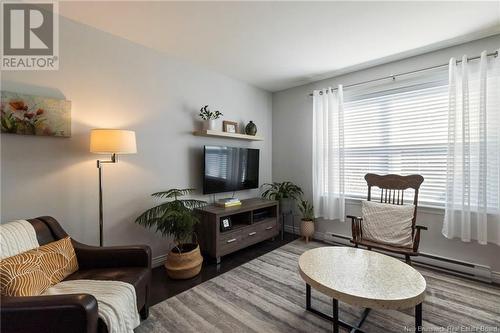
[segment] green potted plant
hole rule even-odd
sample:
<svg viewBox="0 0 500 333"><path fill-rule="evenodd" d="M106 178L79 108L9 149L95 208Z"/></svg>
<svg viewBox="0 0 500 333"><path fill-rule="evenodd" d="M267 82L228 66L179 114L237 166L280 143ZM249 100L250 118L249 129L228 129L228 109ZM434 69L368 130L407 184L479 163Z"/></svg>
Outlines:
<svg viewBox="0 0 500 333"><path fill-rule="evenodd" d="M199 115L204 122L204 124L203 129L208 130L214 130L216 127L216 119L217 119L224 115L219 111L210 111L209 107L210 106L206 105L200 109L200 111Z"/></svg>
<svg viewBox="0 0 500 333"><path fill-rule="evenodd" d="M175 244L167 256L167 260L165 265L168 276L174 279L187 279L198 275L201 269L203 258L201 255L199 245L192 241L194 233L194 226L200 221L194 212L195 208L203 207L206 203L205 201L190 199L179 199L180 197L192 193L195 189L170 189L170 190L158 192L151 195L155 198L169 200L147 210L138 217L135 222L145 227L154 228L164 236L172 236L174 240Z"/></svg>
<svg viewBox="0 0 500 333"><path fill-rule="evenodd" d="M306 200L300 200L299 205L299 209L302 215L301 223L300 227L301 233L307 244L310 237L313 236L315 230L314 223L314 212L313 205Z"/></svg>
<svg viewBox="0 0 500 333"><path fill-rule="evenodd" d="M265 189L261 196L264 198L274 200L278 200L280 203L280 211L283 213L288 213L293 211L293 206L294 202L300 198L303 193L301 188L295 184L289 181L280 182L266 183L261 186Z"/></svg>

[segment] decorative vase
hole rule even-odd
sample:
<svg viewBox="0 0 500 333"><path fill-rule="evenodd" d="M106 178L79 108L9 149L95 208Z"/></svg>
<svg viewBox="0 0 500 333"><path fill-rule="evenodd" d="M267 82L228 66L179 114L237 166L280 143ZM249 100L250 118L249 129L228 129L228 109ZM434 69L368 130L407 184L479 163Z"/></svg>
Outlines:
<svg viewBox="0 0 500 333"><path fill-rule="evenodd" d="M248 135L250 135L255 136L257 132L257 127L253 121L251 121L246 125L245 129L245 133Z"/></svg>
<svg viewBox="0 0 500 333"><path fill-rule="evenodd" d="M216 128L216 120L214 119L210 119L208 120L204 120L203 125L203 129L206 130L215 130Z"/></svg>
<svg viewBox="0 0 500 333"><path fill-rule="evenodd" d="M188 251L179 253L180 252L175 251L175 248L168 254L165 266L168 276L173 279L188 279L193 277L199 274L202 266L203 261L203 257L201 255L200 249L198 244L183 244L183 247L189 249Z"/></svg>
<svg viewBox="0 0 500 333"><path fill-rule="evenodd" d="M309 239L314 233L314 222L311 220L301 220L300 231L301 229L301 234L305 239L306 243L308 243Z"/></svg>

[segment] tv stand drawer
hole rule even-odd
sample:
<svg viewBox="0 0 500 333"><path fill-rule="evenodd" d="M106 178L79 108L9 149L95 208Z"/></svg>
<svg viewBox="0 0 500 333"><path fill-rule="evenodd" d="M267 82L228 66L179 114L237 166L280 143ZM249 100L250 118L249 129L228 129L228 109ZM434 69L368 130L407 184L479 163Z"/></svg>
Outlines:
<svg viewBox="0 0 500 333"><path fill-rule="evenodd" d="M253 244L257 243L275 236L278 234L278 228L277 219L269 219L250 226L238 229L231 232L222 233L218 244L219 246L220 255L222 256Z"/></svg>
<svg viewBox="0 0 500 333"><path fill-rule="evenodd" d="M196 210L200 215L200 223L197 225L196 230L200 247L203 253L218 259L223 256L248 246L276 236L279 232L278 214L279 210L277 201L269 200L258 198L240 200L243 203L237 207L223 208L212 205ZM232 230L220 231L220 219L230 216L232 224Z"/></svg>

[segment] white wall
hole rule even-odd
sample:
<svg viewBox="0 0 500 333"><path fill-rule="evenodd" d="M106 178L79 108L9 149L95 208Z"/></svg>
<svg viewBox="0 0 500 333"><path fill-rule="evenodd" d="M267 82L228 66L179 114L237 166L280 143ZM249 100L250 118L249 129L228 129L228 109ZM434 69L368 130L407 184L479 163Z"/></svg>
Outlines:
<svg viewBox="0 0 500 333"><path fill-rule="evenodd" d="M341 84L346 85L399 73L447 63L452 56L460 57L464 54L471 56L477 56L483 50L494 51L500 48L500 34L488 38L395 62L374 67L364 70L278 92L273 94L273 181L291 180L302 186L307 196L311 198L312 186L312 98L308 96L311 90ZM443 214L443 210L429 209L419 209L418 218L418 223L429 227L429 230L423 232L420 248L422 252L490 266L496 271L500 271L500 247L490 244L486 246L482 246L475 243L464 243L458 240L447 240L441 233ZM343 223L331 221L320 221L317 225L317 229L321 232L332 232L343 235L350 236L350 222ZM360 208L358 202L348 202L347 207L347 213L359 214ZM299 221L299 216L295 216L296 226Z"/></svg>
<svg viewBox="0 0 500 333"><path fill-rule="evenodd" d="M1 222L50 214L58 219L69 234L78 240L91 244L98 244L98 185L96 159L108 157L89 153L89 132L91 128L122 128L136 130L138 154L120 156L117 165L104 165L104 193L105 245L146 243L152 247L154 256L165 254L169 248L169 241L133 222L142 211L152 206L151 193L174 187L195 187L201 190L202 148L204 143L257 148L261 150L260 183L271 181L272 104L270 93L233 79L174 59L123 39L65 19L60 20L60 69L56 71L3 72L1 84L4 90L72 100L72 138L39 137L1 134ZM243 122L254 121L265 141L255 143L192 136L191 132L198 124L196 117L199 108L206 104L222 111L225 119ZM259 195L257 190L238 193L241 198Z"/></svg>

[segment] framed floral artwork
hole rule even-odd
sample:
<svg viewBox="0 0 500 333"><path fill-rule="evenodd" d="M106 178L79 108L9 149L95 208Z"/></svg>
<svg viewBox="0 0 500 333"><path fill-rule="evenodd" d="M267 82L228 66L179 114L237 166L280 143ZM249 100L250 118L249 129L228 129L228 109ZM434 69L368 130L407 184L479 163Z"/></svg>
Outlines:
<svg viewBox="0 0 500 333"><path fill-rule="evenodd" d="M0 106L1 116L1 132L14 134L44 136L71 137L71 102L66 100L50 98L38 96L5 91L1 91L1 102Z"/></svg>

